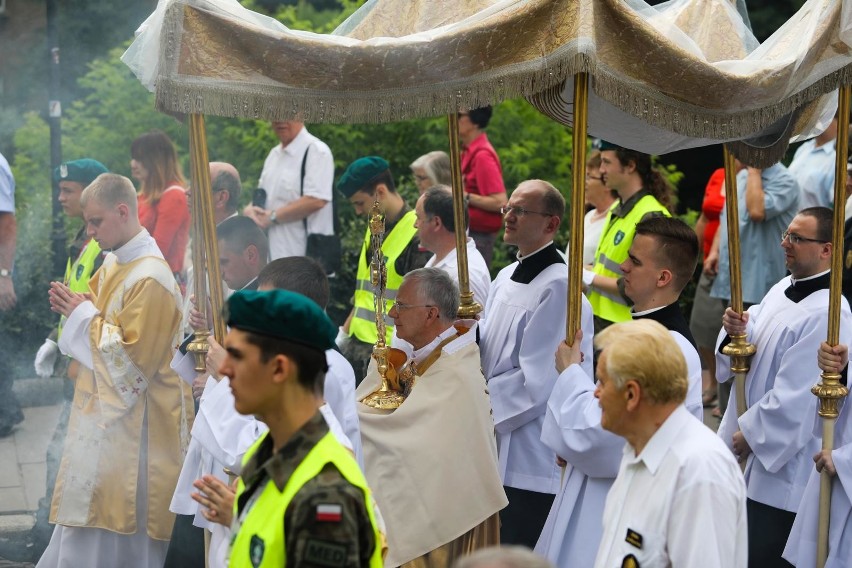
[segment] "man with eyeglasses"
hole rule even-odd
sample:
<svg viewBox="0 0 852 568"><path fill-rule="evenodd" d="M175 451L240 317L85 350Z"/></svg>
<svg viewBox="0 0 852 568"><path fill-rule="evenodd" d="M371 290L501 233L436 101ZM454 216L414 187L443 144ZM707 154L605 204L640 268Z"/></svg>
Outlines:
<svg viewBox="0 0 852 568"><path fill-rule="evenodd" d="M490 393L500 459L500 472L510 505L501 513L501 543L534 547L560 485L560 468L556 465L554 452L540 440L547 402L558 376L553 357L560 342L565 338L568 282L565 261L553 242L565 209L565 199L554 186L543 180L527 180L518 186L503 209L505 226L504 241L518 248L517 261L500 271L492 284L485 310L481 333L482 363ZM584 370L592 376L593 317L589 302L583 297L582 315Z"/></svg>
<svg viewBox="0 0 852 568"><path fill-rule="evenodd" d="M746 412L738 418L736 394L732 393L718 433L739 460L746 462L747 501L749 545L749 567L778 566L788 565L781 556L810 474L813 456L820 448L820 437L813 432L818 400L810 391L821 372L814 356L825 337L828 319L829 285L832 251L831 243L833 214L829 208L813 207L801 210L782 233L780 245L790 274L773 286L759 304L752 306L741 316L728 307L723 318L723 327L717 343L717 379L721 382L731 380L730 360L720 352L733 335L744 335L756 348L746 380ZM840 343L848 344L852 335L852 314L844 298L841 308Z"/></svg>
<svg viewBox="0 0 852 568"><path fill-rule="evenodd" d="M499 475L490 402L480 363L480 351L476 343L475 322L455 322L460 299L458 289L446 272L435 267L413 270L406 275L389 314L394 319L397 336L411 344L414 350L409 359L413 375L401 381L407 397L399 408L389 411L358 404L366 475L387 524L388 548L387 566L428 566L432 568L450 567L463 553L498 543L498 513L507 503ZM360 400L379 389L381 381L374 363L368 375L357 390L355 398Z"/></svg>

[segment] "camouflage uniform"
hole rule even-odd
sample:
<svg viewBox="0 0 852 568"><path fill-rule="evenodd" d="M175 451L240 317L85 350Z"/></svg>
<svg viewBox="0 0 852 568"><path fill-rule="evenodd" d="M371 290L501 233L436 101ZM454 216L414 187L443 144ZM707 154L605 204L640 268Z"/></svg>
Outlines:
<svg viewBox="0 0 852 568"><path fill-rule="evenodd" d="M293 498L286 510L283 521L285 538L286 564L289 568L298 567L329 566L355 567L368 566L375 546L375 539L363 492L345 479L333 464L327 464L320 474L305 484ZM238 513L241 517L246 505L256 491L262 491L269 479L282 491L295 470L311 450L330 429L318 411L279 451L272 455L272 438L268 436L244 466L241 475L247 487L237 502ZM319 505L339 505L343 511L338 521L317 520Z"/></svg>

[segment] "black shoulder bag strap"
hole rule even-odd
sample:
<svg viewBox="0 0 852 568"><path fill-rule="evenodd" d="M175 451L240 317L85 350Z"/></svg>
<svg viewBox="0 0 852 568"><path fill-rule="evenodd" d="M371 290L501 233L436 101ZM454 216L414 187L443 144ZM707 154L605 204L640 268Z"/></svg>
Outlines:
<svg viewBox="0 0 852 568"><path fill-rule="evenodd" d="M334 197L334 189L332 186L332 194L331 198L333 221L333 227L334 235L338 236L340 235L339 224L339 220L336 213L336 201ZM303 191L304 189L304 180L306 172L306 168L307 156L310 148L309 144L303 157L301 166L300 189L300 197L304 195ZM307 216L303 220L303 224L307 235L308 234L307 221Z"/></svg>

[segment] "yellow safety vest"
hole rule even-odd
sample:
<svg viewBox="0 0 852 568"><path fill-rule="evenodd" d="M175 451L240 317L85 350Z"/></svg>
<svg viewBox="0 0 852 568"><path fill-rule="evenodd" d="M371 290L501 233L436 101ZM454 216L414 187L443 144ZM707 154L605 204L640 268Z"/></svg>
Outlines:
<svg viewBox="0 0 852 568"><path fill-rule="evenodd" d="M90 239L78 256L74 261L69 257L67 261L65 276L64 281L72 292L83 293L89 293L89 282L94 272L96 262L101 253L99 245L94 239ZM66 318L62 315L58 328L58 336L61 336L62 328Z"/></svg>
<svg viewBox="0 0 852 568"><path fill-rule="evenodd" d="M385 295L385 306L386 342L390 343L393 333L393 319L386 315L395 301L404 276L396 272L396 261L417 233L415 226L416 215L413 210L406 213L385 237L382 247L387 269L387 277ZM371 254L369 247L371 234L368 228L359 261L354 299L354 313L350 325L350 335L365 343L375 344L378 339L375 318L374 293L367 256Z"/></svg>
<svg viewBox="0 0 852 568"><path fill-rule="evenodd" d="M626 259L635 234L637 224L649 213L660 213L666 216L671 215L661 203L653 196L649 194L639 199L625 217L612 217L613 209L609 211L604 229L596 250L593 273L617 279L622 276L621 265ZM625 299L618 294L611 294L593 287L587 295L595 316L611 322L619 322L631 320L630 309Z"/></svg>
<svg viewBox="0 0 852 568"><path fill-rule="evenodd" d="M379 529L374 509L373 496L362 473L353 456L328 431L296 468L281 493L272 480L267 480L260 495L253 504L233 537L229 561L230 568L283 567L286 563L284 524L284 514L292 499L306 483L318 475L327 463L333 463L347 481L363 491L367 510L373 531L375 546L368 565L373 568L383 567L382 548L383 538ZM268 435L268 431L247 451L243 459L244 466ZM243 480L239 477L234 508L234 519L238 516L237 506L239 498L245 490Z"/></svg>

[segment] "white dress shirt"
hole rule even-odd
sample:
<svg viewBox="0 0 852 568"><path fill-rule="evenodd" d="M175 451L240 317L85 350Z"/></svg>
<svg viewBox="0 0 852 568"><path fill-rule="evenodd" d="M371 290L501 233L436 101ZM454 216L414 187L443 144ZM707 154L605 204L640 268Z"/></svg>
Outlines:
<svg viewBox="0 0 852 568"><path fill-rule="evenodd" d="M484 307L488 297L491 281L489 269L471 237L467 237L466 246L468 262L468 269L470 289L474 294L474 300ZM459 286L458 267L458 257L456 248L454 248L442 259L437 262L435 254L426 262L425 267L433 267L441 269L448 273L454 282Z"/></svg>
<svg viewBox="0 0 852 568"><path fill-rule="evenodd" d="M637 457L631 445L626 445L618 475L607 498L603 521L604 531L595 564L596 568L617 568L621 566L727 568L747 566L747 534L745 485L738 464L725 446L710 429L693 416L681 404L666 420L650 439ZM635 564L624 563L632 554Z"/></svg>
<svg viewBox="0 0 852 568"><path fill-rule="evenodd" d="M332 153L326 144L311 134L304 128L285 148L278 144L270 152L266 159L257 186L266 190L267 194L266 210L277 209L300 198L301 174L302 161L309 146L305 170L303 195L318 198L328 202L323 208L307 217L308 232L328 235L333 234L332 190L334 169ZM268 231L271 260L291 256L305 256L307 240L303 219L295 221L272 225Z"/></svg>

